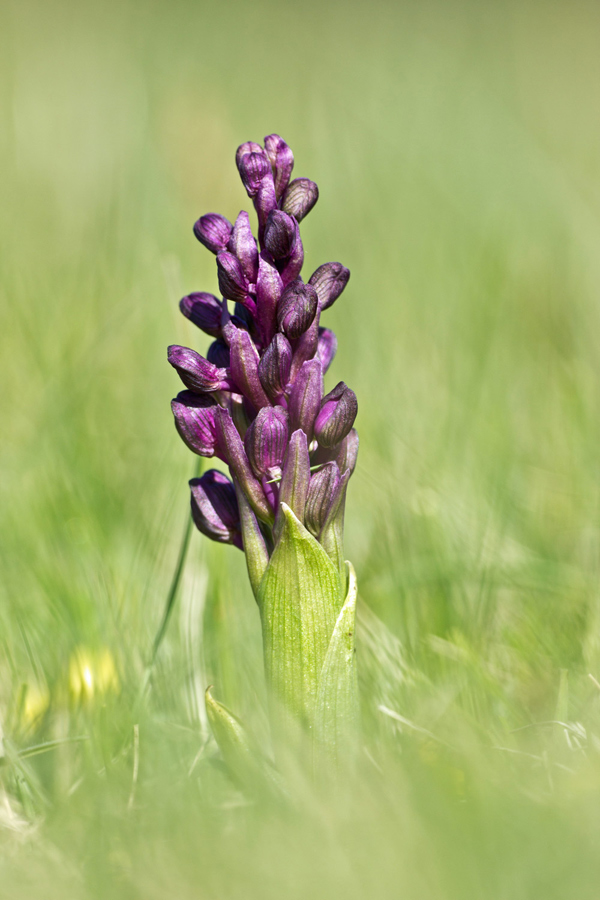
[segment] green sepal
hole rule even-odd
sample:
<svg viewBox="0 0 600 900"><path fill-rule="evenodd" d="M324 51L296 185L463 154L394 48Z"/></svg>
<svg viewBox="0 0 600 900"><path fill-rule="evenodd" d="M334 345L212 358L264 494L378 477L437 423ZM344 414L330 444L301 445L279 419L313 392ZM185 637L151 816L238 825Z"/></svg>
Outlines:
<svg viewBox="0 0 600 900"><path fill-rule="evenodd" d="M259 588L258 599L262 622L266 676L273 695L274 718L278 720L279 730L290 733L299 721L312 725L319 678L342 603L339 574L325 551L298 519L286 503L282 503L280 508L283 519L282 531Z"/></svg>
<svg viewBox="0 0 600 900"><path fill-rule="evenodd" d="M357 595L356 575L352 564L346 561L348 573L348 592L336 622L320 675L314 715L314 725L316 761L324 755L330 760L337 763L350 756L355 745L359 714L355 648L355 619Z"/></svg>

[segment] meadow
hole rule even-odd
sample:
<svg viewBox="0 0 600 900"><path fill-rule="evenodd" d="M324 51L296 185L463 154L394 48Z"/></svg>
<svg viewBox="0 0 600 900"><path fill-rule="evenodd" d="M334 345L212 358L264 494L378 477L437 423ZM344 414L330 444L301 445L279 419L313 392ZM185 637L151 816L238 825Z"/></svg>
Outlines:
<svg viewBox="0 0 600 900"><path fill-rule="evenodd" d="M204 0L0 0L0 897L4 900L315 898L438 900L596 900L600 871L600 6L585 0L466 0L215 3ZM359 771L343 788L316 789L299 774L282 796L247 791L231 780L220 759L203 709L208 684L265 741L266 717L259 620L240 551L193 536L169 627L150 666L188 514L188 482L196 464L175 433L168 403L180 386L166 359L166 345L179 342L204 352L209 343L178 313L178 298L194 290L217 291L214 259L193 239L192 224L203 212L251 209L234 166L235 147L279 132L295 150L295 174L316 180L321 198L303 227L307 275L325 260L340 260L353 272L348 288L326 317L340 344L326 384L344 379L358 395L361 449L346 508L346 549L359 581L358 647L362 727Z"/></svg>

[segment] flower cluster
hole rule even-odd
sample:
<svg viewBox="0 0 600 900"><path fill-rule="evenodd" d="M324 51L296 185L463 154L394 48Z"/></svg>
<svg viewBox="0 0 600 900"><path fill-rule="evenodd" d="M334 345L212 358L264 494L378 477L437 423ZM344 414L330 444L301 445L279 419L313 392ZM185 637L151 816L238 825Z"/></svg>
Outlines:
<svg viewBox="0 0 600 900"><path fill-rule="evenodd" d="M195 223L194 234L216 257L220 298L205 292L192 293L180 300L181 313L214 339L205 358L191 348L170 346L167 357L186 387L171 403L177 430L188 447L202 457L216 457L228 465L232 481L215 468L190 482L193 520L200 531L214 540L234 544L245 551L254 590L282 531L282 502L323 546L337 567L343 567L341 538L346 487L357 458L358 436L353 426L357 411L356 395L342 382L324 396L323 377L337 352L334 332L320 325L321 314L335 302L349 281L349 270L336 261L323 264L304 282L301 277L304 255L299 225L318 200L318 186L307 178L290 179L294 161L291 149L278 135L269 135L262 146L250 141L237 148L236 160L241 179L258 215L258 242L252 234L248 213L241 210L233 226L224 216L210 212Z"/></svg>

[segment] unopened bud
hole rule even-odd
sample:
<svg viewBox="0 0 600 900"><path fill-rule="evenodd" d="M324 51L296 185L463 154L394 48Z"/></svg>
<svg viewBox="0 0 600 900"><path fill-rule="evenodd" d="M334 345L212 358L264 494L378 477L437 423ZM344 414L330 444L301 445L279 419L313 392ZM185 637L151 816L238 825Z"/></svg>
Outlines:
<svg viewBox="0 0 600 900"><path fill-rule="evenodd" d="M277 333L266 349L259 363L258 374L263 387L270 399L274 400L284 392L288 383L292 360L292 351L290 343L283 334Z"/></svg>
<svg viewBox="0 0 600 900"><path fill-rule="evenodd" d="M315 420L321 406L322 390L322 370L319 360L313 359L303 363L294 382L290 395L289 404L290 426L293 431L300 428L304 431L309 442L312 440Z"/></svg>
<svg viewBox="0 0 600 900"><path fill-rule="evenodd" d="M240 262L233 254L227 251L222 251L217 256L218 280L220 290L224 298L236 301L243 302L246 298L248 294L248 283Z"/></svg>
<svg viewBox="0 0 600 900"><path fill-rule="evenodd" d="M311 476L305 511L305 523L307 527L314 535L318 536L326 520L333 501L336 496L337 489L340 482L340 472L336 462L329 462Z"/></svg>
<svg viewBox="0 0 600 900"><path fill-rule="evenodd" d="M207 354L207 360L219 368L228 368L230 364L230 350L225 342L221 340L215 340L209 347Z"/></svg>
<svg viewBox="0 0 600 900"><path fill-rule="evenodd" d="M277 312L278 327L291 340L298 338L308 329L315 317L317 311L318 301L317 294L313 287L304 284L301 280L297 279L286 287L281 297Z"/></svg>
<svg viewBox="0 0 600 900"><path fill-rule="evenodd" d="M358 409L357 399L354 393L344 382L340 382L335 388L324 397L314 425L315 435L320 445L327 448L336 446L348 435L354 423Z"/></svg>
<svg viewBox="0 0 600 900"><path fill-rule="evenodd" d="M315 289L319 299L319 303L321 311L330 307L344 290L350 277L350 271L340 263L336 262L330 262L324 264L317 269L310 278L309 282Z"/></svg>
<svg viewBox="0 0 600 900"><path fill-rule="evenodd" d="M263 154L264 151L261 145L255 142L249 141L242 144L237 148L236 155L236 165L239 170L243 158L251 153Z"/></svg>
<svg viewBox="0 0 600 900"><path fill-rule="evenodd" d="M238 215L226 249L235 255L240 263L243 271L247 279L250 283L255 283L257 274L258 262L258 251L255 238L252 233L248 213L242 210Z"/></svg>
<svg viewBox="0 0 600 900"><path fill-rule="evenodd" d="M264 236L264 243L266 248L275 260L283 259L290 255L294 247L296 240L296 224L294 220L284 212L276 209L269 213L265 227Z"/></svg>
<svg viewBox="0 0 600 900"><path fill-rule="evenodd" d="M290 215L293 215L298 222L302 220L311 210L317 202L319 195L318 187L314 182L306 178L299 178L292 181L288 186L285 192L282 205L283 210Z"/></svg>
<svg viewBox="0 0 600 900"><path fill-rule="evenodd" d="M232 224L222 215L214 213L209 213L197 220L194 226L194 234L199 241L212 252L216 254L227 247L233 228Z"/></svg>
<svg viewBox="0 0 600 900"><path fill-rule="evenodd" d="M213 294L202 292L195 292L183 298L180 302L180 309L184 316L206 333L214 337L219 337L221 333L221 325L222 309L220 301Z"/></svg>
<svg viewBox="0 0 600 900"><path fill-rule="evenodd" d="M292 150L279 135L273 134L265 137L265 151L271 163L274 179L277 199L280 198L288 185L294 162L294 158Z"/></svg>
<svg viewBox="0 0 600 900"><path fill-rule="evenodd" d="M330 366L335 356L337 349L337 339L335 333L331 330L327 328L319 327L318 341L316 353L316 357L321 361L324 375Z"/></svg>
<svg viewBox="0 0 600 900"><path fill-rule="evenodd" d="M175 368L186 387L198 393L209 393L229 388L226 371L210 362L203 357L194 350L176 345L171 345L168 349L168 361Z"/></svg>
<svg viewBox="0 0 600 900"><path fill-rule="evenodd" d="M216 455L216 438L214 413L217 405L213 398L207 395L201 396L190 391L184 391L179 393L177 397L170 402L175 421L176 428L184 443L195 453L203 457L211 457Z"/></svg>
<svg viewBox="0 0 600 900"><path fill-rule="evenodd" d="M281 473L280 469L288 442L289 428L288 414L281 406L261 409L247 431L244 442L247 455L254 472L258 478L267 477L272 478Z"/></svg>
<svg viewBox="0 0 600 900"><path fill-rule="evenodd" d="M191 507L193 520L198 530L208 537L218 542L233 544L243 550L241 531L239 509L234 486L230 480L222 473L216 470L209 470L200 478L191 479L189 483L191 492Z"/></svg>
<svg viewBox="0 0 600 900"><path fill-rule="evenodd" d="M261 148L261 152L254 152L246 154L241 159L239 166L240 175L249 197L254 198L257 194L261 183L267 174L271 175L271 166L267 156Z"/></svg>

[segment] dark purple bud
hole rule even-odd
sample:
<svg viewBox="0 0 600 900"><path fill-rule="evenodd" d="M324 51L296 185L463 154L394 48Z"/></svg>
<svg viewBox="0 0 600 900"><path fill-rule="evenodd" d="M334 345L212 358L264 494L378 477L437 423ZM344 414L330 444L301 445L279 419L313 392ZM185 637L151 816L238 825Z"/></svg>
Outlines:
<svg viewBox="0 0 600 900"><path fill-rule="evenodd" d="M216 439L214 414L217 405L213 398L207 395L201 396L190 391L184 391L179 393L177 397L170 402L177 430L185 444L194 452L203 457L211 457L215 455L216 449Z"/></svg>
<svg viewBox="0 0 600 900"><path fill-rule="evenodd" d="M252 233L248 213L241 210L236 220L227 248L232 253L237 257L248 282L255 283L257 274L258 260L258 251L256 241Z"/></svg>
<svg viewBox="0 0 600 900"><path fill-rule="evenodd" d="M271 406L270 402L263 388L258 375L259 354L248 332L240 329L232 329L228 334L230 353L230 371L232 380L239 389L250 401L257 410L265 406Z"/></svg>
<svg viewBox="0 0 600 900"><path fill-rule="evenodd" d="M295 224L296 232L296 240L291 254L281 269L281 275L284 286L286 286L298 278L302 269L304 258L304 252L298 224Z"/></svg>
<svg viewBox="0 0 600 900"><path fill-rule="evenodd" d="M241 302L236 302L234 308L234 315L232 318L237 321L237 327L244 326L250 331L254 325L254 319L252 314Z"/></svg>
<svg viewBox="0 0 600 900"><path fill-rule="evenodd" d="M209 213L197 220L194 226L194 234L199 241L212 252L216 254L227 247L233 227L229 221L224 216L214 213Z"/></svg>
<svg viewBox="0 0 600 900"><path fill-rule="evenodd" d="M359 437L356 429L352 428L348 434L340 444L336 457L336 461L341 472L344 473L347 471L352 475L356 466L359 447Z"/></svg>
<svg viewBox="0 0 600 900"><path fill-rule="evenodd" d="M299 178L294 180L288 185L283 198L282 207L285 212L293 216L299 222L308 214L317 202L319 195L318 187L314 182L306 178Z"/></svg>
<svg viewBox="0 0 600 900"><path fill-rule="evenodd" d="M335 461L326 464L311 476L305 511L305 525L314 535L318 536L327 518L328 513L335 498L340 481L340 471Z"/></svg>
<svg viewBox="0 0 600 900"><path fill-rule="evenodd" d="M168 361L177 371L182 381L189 389L198 393L208 393L229 388L226 370L218 367L201 356L194 350L176 345L171 345L168 349Z"/></svg>
<svg viewBox="0 0 600 900"><path fill-rule="evenodd" d="M316 356L321 362L324 374L326 373L332 362L337 351L337 339L335 333L331 330L327 328L319 327L318 332L318 342L316 352Z"/></svg>
<svg viewBox="0 0 600 900"><path fill-rule="evenodd" d="M220 368L228 368L230 364L230 352L226 343L221 340L215 340L210 346L207 353L207 360Z"/></svg>
<svg viewBox="0 0 600 900"><path fill-rule="evenodd" d="M254 198L257 194L261 183L268 173L272 179L271 166L267 156L261 148L261 152L255 152L249 153L243 156L240 161L239 168L240 175L249 197Z"/></svg>
<svg viewBox="0 0 600 900"><path fill-rule="evenodd" d="M330 307L344 290L350 277L350 271L340 263L334 262L330 262L322 265L313 273L309 280L309 284L314 286L319 299L319 304L321 311Z"/></svg>
<svg viewBox="0 0 600 900"><path fill-rule="evenodd" d="M297 279L286 287L281 297L277 311L277 318L279 329L291 340L298 338L308 329L315 317L317 311L318 301L317 294L313 287L304 284L301 280Z"/></svg>
<svg viewBox="0 0 600 900"><path fill-rule="evenodd" d="M319 322L319 312L317 308L317 314L308 329L294 342L293 357L292 365L290 375L290 381L294 381L296 376L304 362L315 357L318 344Z"/></svg>
<svg viewBox="0 0 600 900"><path fill-rule="evenodd" d="M241 527L239 509L234 486L230 480L222 473L216 470L209 470L200 478L190 479L192 517L196 526L201 533L218 542L234 544L242 550Z"/></svg>
<svg viewBox="0 0 600 900"><path fill-rule="evenodd" d="M206 333L214 337L219 337L221 333L221 323L222 309L220 301L213 294L202 292L195 292L183 298L180 302L180 309L183 315Z"/></svg>
<svg viewBox="0 0 600 900"><path fill-rule="evenodd" d="M344 382L340 382L337 386L324 397L314 424L315 435L320 445L324 447L333 447L340 443L349 433L354 423L358 409L357 399L354 393Z"/></svg>
<svg viewBox="0 0 600 900"><path fill-rule="evenodd" d="M288 185L294 162L293 154L291 149L279 135L273 134L266 137L264 141L265 145L265 151L271 163L275 184L277 198L280 198Z"/></svg>
<svg viewBox="0 0 600 900"><path fill-rule="evenodd" d="M239 170L243 158L251 153L265 154L262 146L255 142L249 141L242 144L237 148L236 155L236 165Z"/></svg>
<svg viewBox="0 0 600 900"><path fill-rule="evenodd" d="M270 479L274 478L281 474L280 468L287 447L289 434L289 421L287 411L280 406L261 409L255 419L247 430L244 443L247 455L255 475L259 478L266 477Z"/></svg>
<svg viewBox="0 0 600 900"><path fill-rule="evenodd" d="M276 209L269 213L265 227L264 236L264 243L265 247L276 261L290 256L296 241L296 224L294 220L283 211Z"/></svg>
<svg viewBox="0 0 600 900"><path fill-rule="evenodd" d="M227 299L242 302L246 299L248 292L248 283L240 262L233 254L227 251L222 251L217 256L218 278L219 288L223 296Z"/></svg>
<svg viewBox="0 0 600 900"><path fill-rule="evenodd" d="M262 337L264 346L270 342L276 330L277 322L277 309L283 290L282 279L271 258L264 250L260 255L258 275L256 285L256 303L257 309L256 316Z"/></svg>
<svg viewBox="0 0 600 900"><path fill-rule="evenodd" d="M303 363L293 385L290 395L288 411L290 416L290 426L293 431L300 428L305 432L309 442L312 440L315 420L321 406L322 390L322 372L320 360L312 359Z"/></svg>
<svg viewBox="0 0 600 900"><path fill-rule="evenodd" d="M262 244L264 233L264 229L268 215L271 211L277 208L277 201L274 183L271 173L263 179L260 185L255 198L254 203L258 218L259 226L259 240Z"/></svg>
<svg viewBox="0 0 600 900"><path fill-rule="evenodd" d="M215 428L217 443L230 467L232 474L238 481L258 518L270 524L273 520L273 512L266 498L261 485L254 474L247 457L242 440L237 430L229 412L221 407L217 407L215 411Z"/></svg>
<svg viewBox="0 0 600 900"><path fill-rule="evenodd" d="M279 501L287 504L301 522L304 522L304 514L310 479L310 462L306 432L297 429L291 436L284 460L279 495ZM283 516L279 507L275 528L276 537L280 533L283 523Z"/></svg>
<svg viewBox="0 0 600 900"><path fill-rule="evenodd" d="M270 399L274 401L285 391L289 378L292 360L292 351L290 343L283 334L277 333L266 349L259 363L258 374L262 385Z"/></svg>

